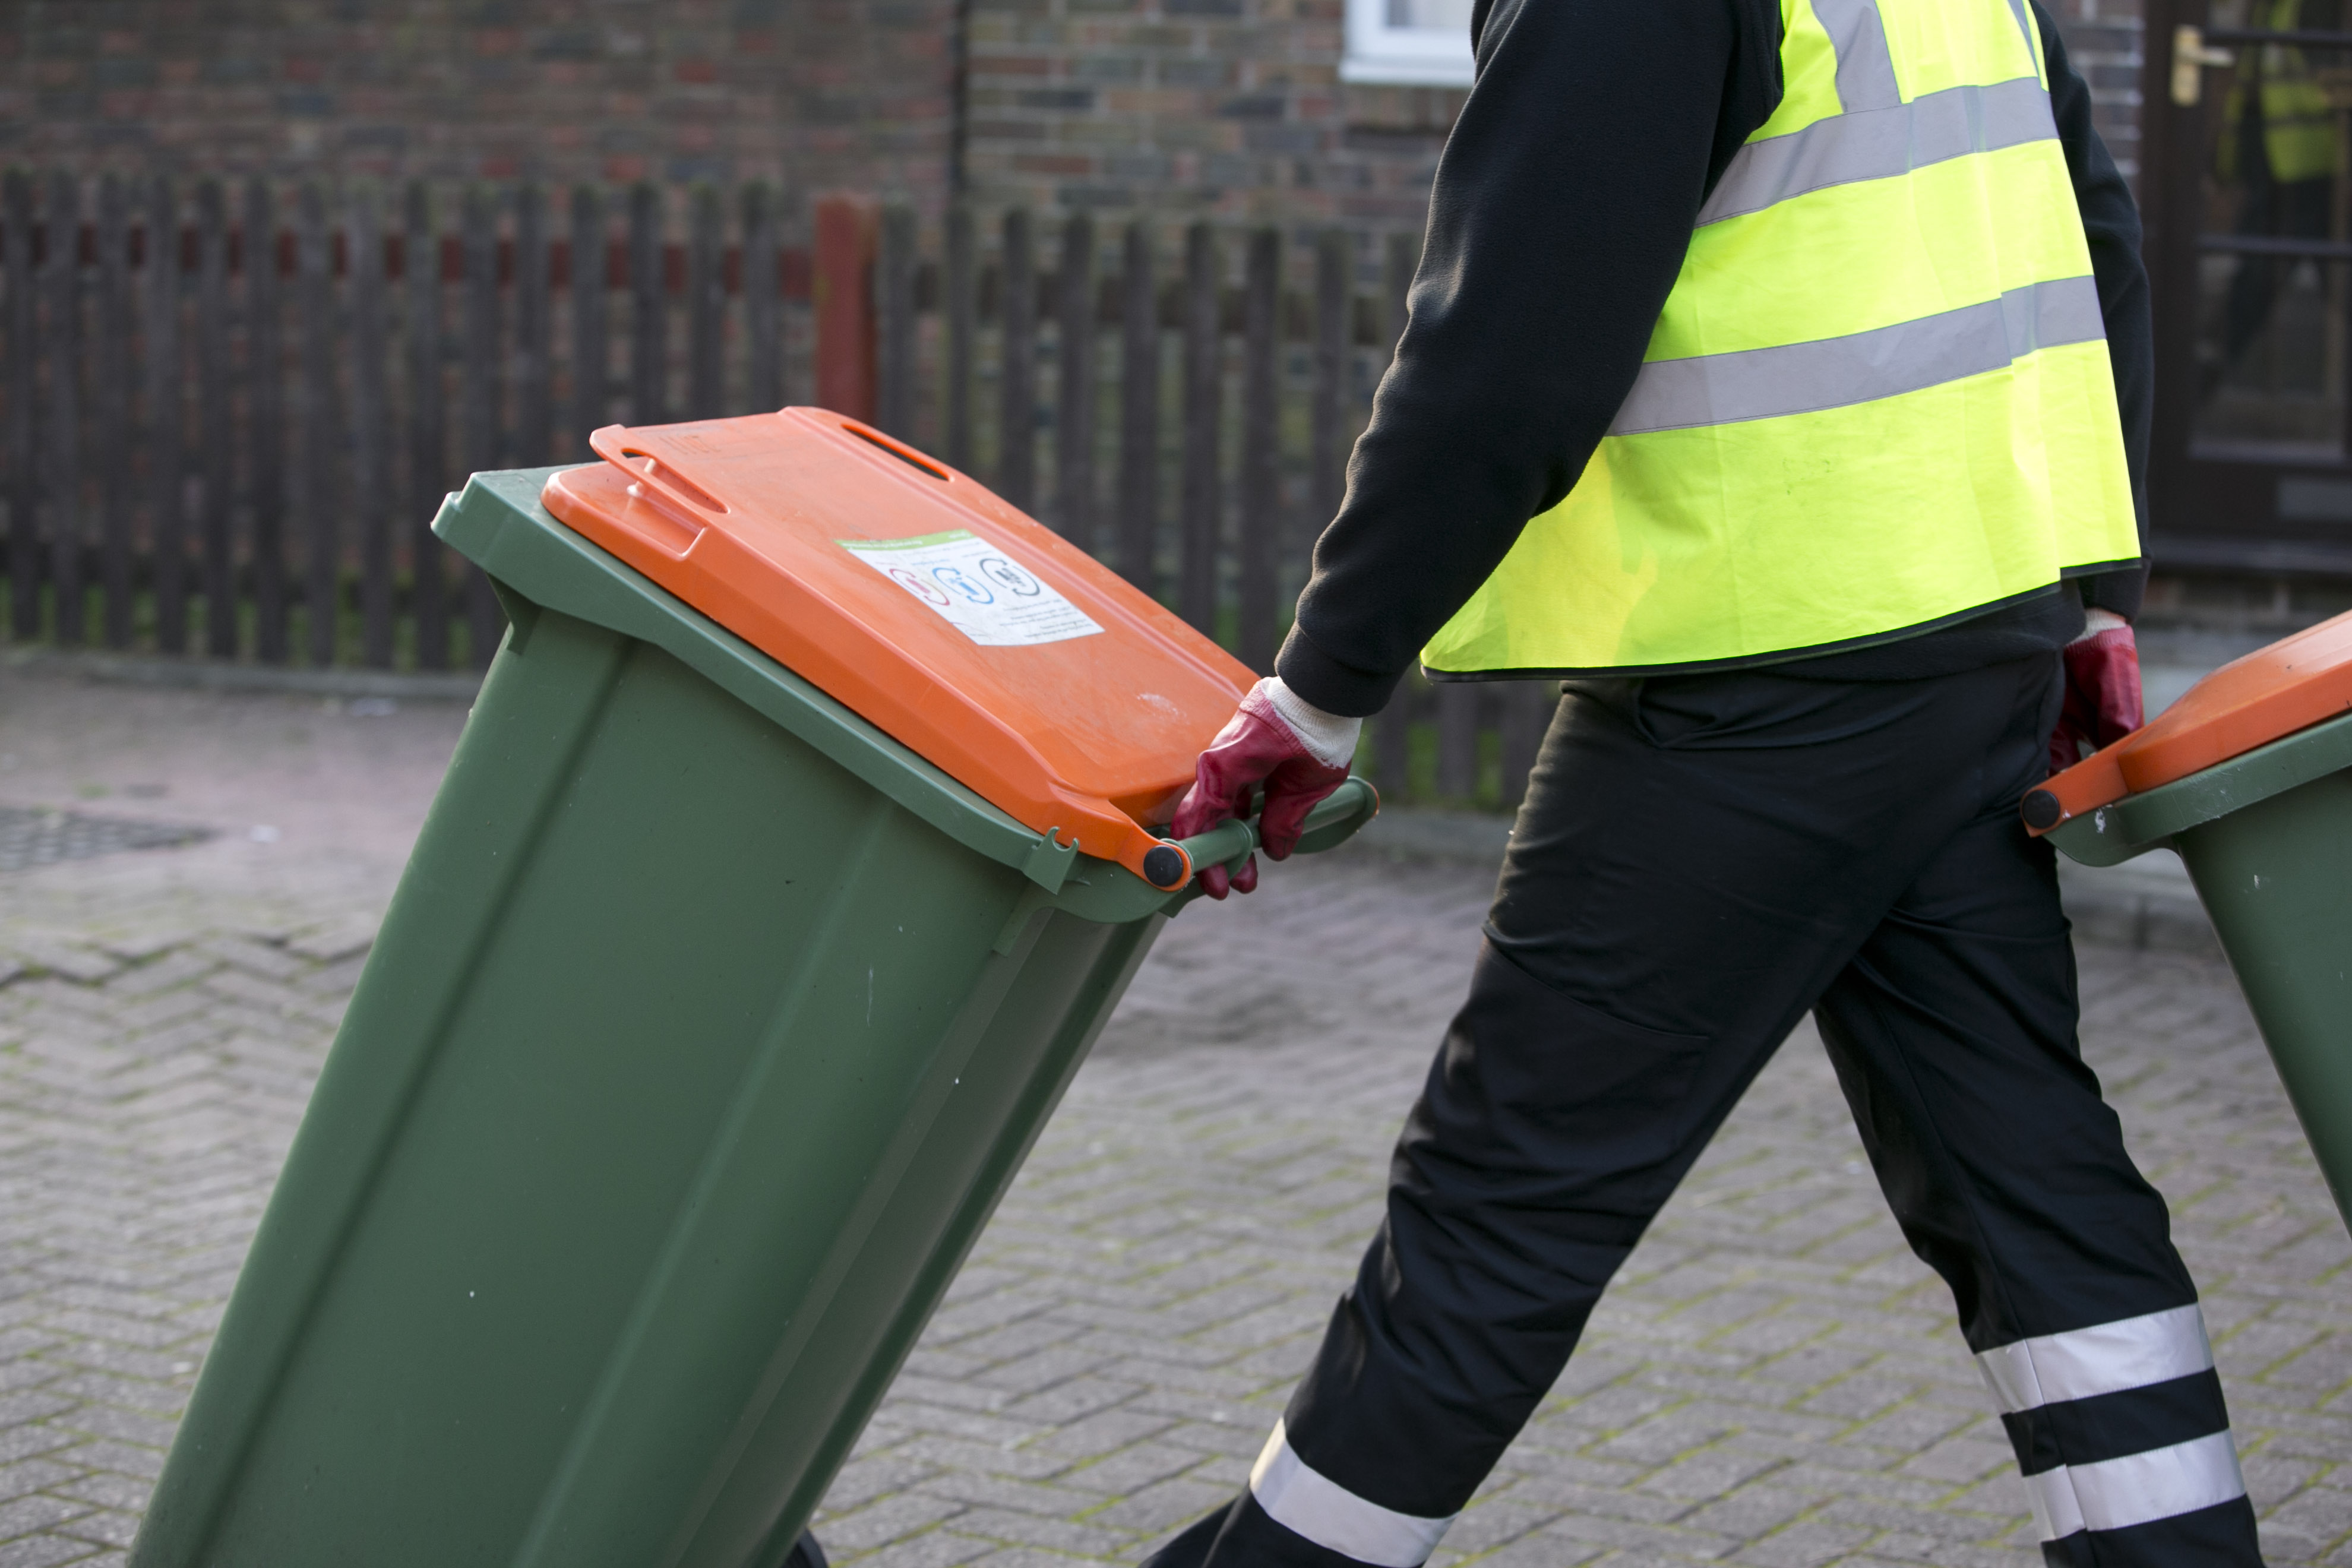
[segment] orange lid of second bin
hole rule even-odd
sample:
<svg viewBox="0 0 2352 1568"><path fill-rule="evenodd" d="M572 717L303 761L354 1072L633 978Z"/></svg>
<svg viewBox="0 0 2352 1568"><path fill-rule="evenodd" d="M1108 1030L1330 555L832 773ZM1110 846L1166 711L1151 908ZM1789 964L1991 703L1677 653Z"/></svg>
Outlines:
<svg viewBox="0 0 2352 1568"><path fill-rule="evenodd" d="M560 471L548 481L543 500L553 516L831 695L1027 826L1137 871L1192 775L1195 758L1255 679L1244 666L1092 558L966 477L856 421L811 407L772 414L638 428L607 426L590 438L604 464Z"/></svg>
<svg viewBox="0 0 2352 1568"><path fill-rule="evenodd" d="M2117 759L2123 780L2132 793L2140 793L2182 778L2352 709L2352 613L2338 616L2233 661L2200 680L2154 721L2125 742Z"/></svg>
<svg viewBox="0 0 2352 1568"><path fill-rule="evenodd" d="M2083 813L2189 776L2352 709L2352 614L2345 614L2240 658L2201 679L2150 723L2053 777L2029 800L2030 821L2038 805L2037 833Z"/></svg>

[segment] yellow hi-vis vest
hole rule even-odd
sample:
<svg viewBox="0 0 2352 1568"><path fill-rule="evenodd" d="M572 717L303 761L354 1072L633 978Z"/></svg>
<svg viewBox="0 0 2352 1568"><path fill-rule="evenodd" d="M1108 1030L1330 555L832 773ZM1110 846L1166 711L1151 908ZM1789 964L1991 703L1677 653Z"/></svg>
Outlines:
<svg viewBox="0 0 2352 1568"><path fill-rule="evenodd" d="M2333 177L2339 161L2336 114L2326 88L2315 79L2303 48L2273 44L2242 53L2226 100L2217 149L2219 171L2225 179L2243 179L2250 172L2241 162L2239 142L2245 117L2247 82L2256 81L2264 154L2273 180L2289 183ZM2300 27L2301 0L2278 0L2257 10L2255 26L2289 33Z"/></svg>
<svg viewBox="0 0 2352 1568"><path fill-rule="evenodd" d="M2079 212L2055 129L2040 41L2024 0L1782 0L1784 98L1710 194L1632 391L1570 495L1529 523L1500 567L1422 653L1432 676L1486 677L1734 665L1879 641L2034 593L2140 553L2103 321Z"/></svg>

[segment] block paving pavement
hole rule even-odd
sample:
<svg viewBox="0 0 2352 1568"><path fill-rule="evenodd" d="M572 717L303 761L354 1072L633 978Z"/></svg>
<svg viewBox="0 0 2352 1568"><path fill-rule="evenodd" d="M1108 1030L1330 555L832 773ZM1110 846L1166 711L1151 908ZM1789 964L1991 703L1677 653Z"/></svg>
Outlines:
<svg viewBox="0 0 2352 1568"><path fill-rule="evenodd" d="M816 1526L836 1561L869 1568L1055 1568L1131 1562L1240 1486L1376 1219L1387 1151L1465 978L1492 870L1364 848L1282 868L1255 898L1188 911L1167 933L826 1501ZM365 716L315 700L89 689L0 672L0 805L64 807L208 826L209 841L0 874L0 1565L120 1563L401 859L462 716L436 703ZM1613 1287L1567 1374L1440 1552L1438 1562L1536 1567L1677 1563L2020 1565L2038 1561L2020 1486L1937 1280L1906 1250L1874 1185L1817 1040L1801 1029L1751 1091ZM2352 1330L2346 1238L2225 969L2198 957L2084 946L2085 1043L2200 1279L2272 1563L2352 1563Z"/></svg>

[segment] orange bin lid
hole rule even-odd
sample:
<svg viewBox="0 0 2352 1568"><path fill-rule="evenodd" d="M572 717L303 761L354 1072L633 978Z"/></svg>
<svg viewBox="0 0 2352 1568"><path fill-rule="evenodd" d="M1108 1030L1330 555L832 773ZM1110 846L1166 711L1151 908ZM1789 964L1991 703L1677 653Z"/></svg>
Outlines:
<svg viewBox="0 0 2352 1568"><path fill-rule="evenodd" d="M593 432L590 446L604 461L551 476L542 500L554 517L820 688L1030 828L1137 872L1193 775L1194 761L1256 679L1245 666L1088 555L965 476L858 422L818 408L791 407L771 415Z"/></svg>
<svg viewBox="0 0 2352 1568"><path fill-rule="evenodd" d="M2027 797L2027 822L2035 833L2046 832L2071 817L2179 780L2352 709L2352 613L2345 614L2225 665L2196 684L2152 722L2060 773Z"/></svg>

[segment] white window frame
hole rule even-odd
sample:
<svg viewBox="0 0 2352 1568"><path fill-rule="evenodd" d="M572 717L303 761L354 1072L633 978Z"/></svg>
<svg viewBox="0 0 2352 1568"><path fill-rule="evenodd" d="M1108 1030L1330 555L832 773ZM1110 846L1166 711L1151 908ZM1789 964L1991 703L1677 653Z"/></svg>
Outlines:
<svg viewBox="0 0 2352 1568"><path fill-rule="evenodd" d="M1389 0L1347 0L1344 56L1340 67L1340 79L1349 83L1466 87L1472 84L1475 68L1466 30L1392 26L1388 20Z"/></svg>

